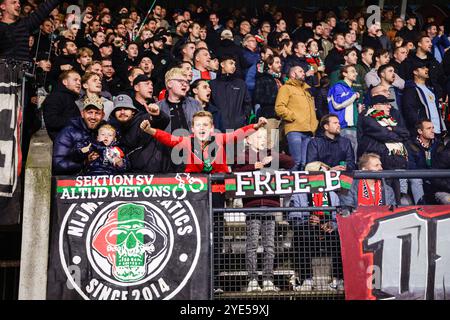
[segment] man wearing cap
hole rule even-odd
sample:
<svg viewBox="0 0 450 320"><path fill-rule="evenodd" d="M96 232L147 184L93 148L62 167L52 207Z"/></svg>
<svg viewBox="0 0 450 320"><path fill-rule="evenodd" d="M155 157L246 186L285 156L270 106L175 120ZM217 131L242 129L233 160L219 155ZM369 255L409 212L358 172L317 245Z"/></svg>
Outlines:
<svg viewBox="0 0 450 320"><path fill-rule="evenodd" d="M133 104L139 112L145 113L149 112L149 104L155 102L153 98L153 84L151 79L146 75L139 75L134 79L133 84L134 92L135 92L133 100Z"/></svg>
<svg viewBox="0 0 450 320"><path fill-rule="evenodd" d="M150 51L145 54L147 56L152 60L154 67L152 75L153 74L156 80L155 86L161 90L164 86L164 79L162 79L167 71L169 66L172 62L173 59L170 53L165 49L166 37L160 34L156 34L151 38L147 40L150 45Z"/></svg>
<svg viewBox="0 0 450 320"><path fill-rule="evenodd" d="M53 148L53 173L56 175L75 175L81 172L85 164L84 159L74 151L77 145L96 140L97 129L102 122L104 115L103 106L100 99L86 99L80 117L73 118L56 137ZM91 152L88 156L88 163L95 160L100 156L95 152Z"/></svg>
<svg viewBox="0 0 450 320"><path fill-rule="evenodd" d="M170 122L170 118L155 104L148 105L148 112L139 112L133 104L133 100L128 96L123 94L118 96L114 100L114 107L110 121L111 125L117 128L120 134L119 142L124 148L130 162L131 172L156 173L164 173L169 172L171 163L169 151L149 135L143 132L140 128L141 121L149 120L152 126L164 130Z"/></svg>
<svg viewBox="0 0 450 320"><path fill-rule="evenodd" d="M366 112L364 116L359 116L357 133L358 139L357 156L358 158L365 153L375 153L379 155L384 169L388 170L401 169L406 169L407 163L407 151L405 145L409 138L409 131L404 127L399 119L395 119L391 113L392 106L390 104L391 100L382 95L377 95L372 97L372 107ZM400 203L400 183L396 180L390 183L395 192L397 203Z"/></svg>
<svg viewBox="0 0 450 320"><path fill-rule="evenodd" d="M438 108L438 99L433 89L427 86L426 82L430 78L429 69L424 62L418 60L413 62L413 68L414 82L408 82L403 93L402 113L407 127L411 132L412 137L416 135L415 126L419 120L430 119L433 124L437 140L439 140L446 129L446 127Z"/></svg>
<svg viewBox="0 0 450 320"><path fill-rule="evenodd" d="M243 76L243 70L249 68L251 65L247 65L244 59L243 54L242 48L234 43L233 40L234 39L233 34L230 30L226 29L221 32L220 40L219 45L216 52L220 61L225 56L234 56L236 63L236 71L235 73L237 77L242 78Z"/></svg>
<svg viewBox="0 0 450 320"><path fill-rule="evenodd" d="M419 31L416 28L416 24L417 20L415 15L410 14L406 16L406 24L401 30L396 33L395 37L400 37L404 39L404 43L405 43L409 41L416 42L418 39L420 35Z"/></svg>
<svg viewBox="0 0 450 320"><path fill-rule="evenodd" d="M436 96L438 100L445 98L446 74L444 73L443 66L432 56L432 40L427 36L420 36L416 44L417 52L411 52L409 56L400 64L399 72L399 76L406 81L410 80L414 80L414 68L420 65L427 64L429 76L426 80L428 86L433 87Z"/></svg>

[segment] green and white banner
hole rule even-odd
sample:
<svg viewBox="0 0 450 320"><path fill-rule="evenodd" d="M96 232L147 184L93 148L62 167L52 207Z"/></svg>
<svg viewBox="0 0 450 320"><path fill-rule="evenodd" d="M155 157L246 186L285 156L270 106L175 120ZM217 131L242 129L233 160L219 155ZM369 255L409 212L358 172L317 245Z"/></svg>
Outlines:
<svg viewBox="0 0 450 320"><path fill-rule="evenodd" d="M141 175L60 177L56 178L56 193L52 226L51 256L48 275L47 299L59 299L121 300L210 299L210 224L208 194L208 178L204 176L192 176L186 173L168 176Z"/></svg>
<svg viewBox="0 0 450 320"><path fill-rule="evenodd" d="M343 190L348 190L351 188L353 177L350 173L334 171L315 172L295 171L276 171L272 172L266 171L254 171L252 172L237 172L226 176L225 181L225 191L228 197L236 198L240 198L260 196L275 196L288 195L298 193L304 193L325 192Z"/></svg>

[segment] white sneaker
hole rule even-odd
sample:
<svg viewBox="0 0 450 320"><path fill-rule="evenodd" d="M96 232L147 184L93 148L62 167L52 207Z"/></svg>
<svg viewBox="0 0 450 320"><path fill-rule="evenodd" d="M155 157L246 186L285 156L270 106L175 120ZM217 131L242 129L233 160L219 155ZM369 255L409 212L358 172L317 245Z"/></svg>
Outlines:
<svg viewBox="0 0 450 320"><path fill-rule="evenodd" d="M271 291L276 292L280 291L280 289L274 285L272 281L268 280L264 280L263 283L263 290L264 292L268 292Z"/></svg>
<svg viewBox="0 0 450 320"><path fill-rule="evenodd" d="M215 288L217 289L214 289L214 293L216 294L220 294L224 292L223 289L219 288Z"/></svg>
<svg viewBox="0 0 450 320"><path fill-rule="evenodd" d="M254 279L250 281L249 282L247 288L247 292L262 292L262 290L258 283L259 282L255 279Z"/></svg>
<svg viewBox="0 0 450 320"><path fill-rule="evenodd" d="M302 285L299 285L295 287L294 288L295 291L312 291L314 288L315 287L314 282L312 279L305 279Z"/></svg>

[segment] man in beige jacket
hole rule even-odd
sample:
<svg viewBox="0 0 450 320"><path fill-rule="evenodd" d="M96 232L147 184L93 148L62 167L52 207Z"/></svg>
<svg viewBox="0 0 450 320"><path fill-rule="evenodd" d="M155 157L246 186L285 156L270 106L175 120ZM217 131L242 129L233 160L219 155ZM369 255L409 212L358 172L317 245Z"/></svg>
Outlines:
<svg viewBox="0 0 450 320"><path fill-rule="evenodd" d="M284 129L287 139L290 154L294 158L295 164L293 170L302 170L306 163L306 156L307 146L318 126L318 122L315 111L314 100L309 91L310 86L305 83L305 71L299 66L294 66L289 71L289 78L286 82L280 89L278 93L275 105L275 112L283 121L284 125Z"/></svg>

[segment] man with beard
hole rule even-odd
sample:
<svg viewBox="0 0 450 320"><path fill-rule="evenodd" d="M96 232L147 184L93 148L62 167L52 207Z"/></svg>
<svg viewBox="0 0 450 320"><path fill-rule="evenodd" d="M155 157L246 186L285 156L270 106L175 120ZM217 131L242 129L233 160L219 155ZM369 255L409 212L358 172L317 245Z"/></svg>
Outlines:
<svg viewBox="0 0 450 320"><path fill-rule="evenodd" d="M58 47L59 55L52 64L51 69L48 76L50 80L50 84L54 87L57 85L58 78L63 71L71 70L75 67L76 63L76 57L78 49L75 43L71 40L65 39L66 38L61 38L58 43Z"/></svg>
<svg viewBox="0 0 450 320"><path fill-rule="evenodd" d="M75 151L80 144L84 144L88 141L95 141L97 133L96 130L102 122L104 116L103 107L100 100L95 101L87 100L84 105L83 110L80 117L73 118L69 123L56 137L53 148L53 173L56 175L75 175L81 172L85 164L85 157L80 154L78 155ZM93 151L88 154L87 160L89 163L95 161L99 156L97 152Z"/></svg>
<svg viewBox="0 0 450 320"><path fill-rule="evenodd" d="M165 173L170 171L170 152L152 137L143 132L140 128L141 121L148 120L153 127L164 130L171 120L166 113L162 112L156 104L152 104L148 106L148 112L139 112L133 104L132 99L126 95L119 95L114 100L114 108L111 117L110 123L119 130L120 134L119 143L124 148L129 160L131 172L142 172L147 174L156 173Z"/></svg>

